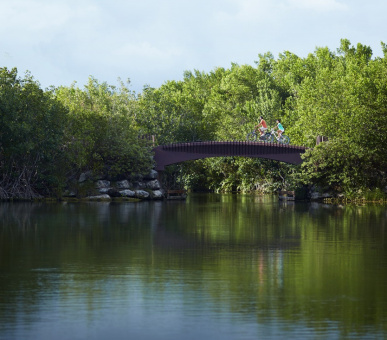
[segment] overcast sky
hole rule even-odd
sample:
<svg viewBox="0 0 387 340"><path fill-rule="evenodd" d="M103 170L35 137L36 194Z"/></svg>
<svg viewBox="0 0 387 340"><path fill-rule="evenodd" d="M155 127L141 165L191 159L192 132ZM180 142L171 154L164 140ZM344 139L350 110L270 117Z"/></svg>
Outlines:
<svg viewBox="0 0 387 340"><path fill-rule="evenodd" d="M285 50L304 58L318 47L327 47L332 51L336 51L342 38L349 39L354 46L358 43L372 47L374 57L382 56L380 41L387 43L387 0L162 0L0 0L0 67L17 67L21 77L27 69L40 82L43 89L49 86L69 86L75 81L82 88L90 76L117 86L117 78L131 80L131 90L140 93L145 85L158 87L168 80L181 80L185 70L210 72L217 67L229 68L233 63L254 65L260 53L271 52L275 58Z"/></svg>

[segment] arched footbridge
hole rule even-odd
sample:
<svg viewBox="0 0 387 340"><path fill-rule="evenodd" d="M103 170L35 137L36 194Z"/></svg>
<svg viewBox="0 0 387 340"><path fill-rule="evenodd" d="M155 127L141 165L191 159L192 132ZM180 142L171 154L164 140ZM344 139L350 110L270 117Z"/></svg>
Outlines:
<svg viewBox="0 0 387 340"><path fill-rule="evenodd" d="M222 157L233 156L270 159L292 164L298 164L302 163L301 154L305 152L307 148L302 146L288 145L274 143L270 143L243 141L209 141L205 142L200 142L178 143L158 146L153 149L155 154L154 158L156 163L155 171L163 171L167 165L178 163L189 160L193 160L214 157Z"/></svg>

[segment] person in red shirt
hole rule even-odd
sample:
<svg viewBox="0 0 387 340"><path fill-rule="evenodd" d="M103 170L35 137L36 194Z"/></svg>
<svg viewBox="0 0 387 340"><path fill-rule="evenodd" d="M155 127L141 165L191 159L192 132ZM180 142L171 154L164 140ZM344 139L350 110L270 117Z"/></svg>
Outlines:
<svg viewBox="0 0 387 340"><path fill-rule="evenodd" d="M266 121L262 118L264 117L260 116L260 120L259 124L255 126L255 130L256 132L259 127L260 136L262 136L265 132L267 130L267 126Z"/></svg>

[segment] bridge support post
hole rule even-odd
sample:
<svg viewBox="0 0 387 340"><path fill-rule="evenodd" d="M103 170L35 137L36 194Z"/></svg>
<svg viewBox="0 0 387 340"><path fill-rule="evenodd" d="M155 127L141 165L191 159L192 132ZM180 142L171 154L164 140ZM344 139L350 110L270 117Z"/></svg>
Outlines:
<svg viewBox="0 0 387 340"><path fill-rule="evenodd" d="M320 144L322 142L328 141L328 137L322 136L317 136L316 141L316 146Z"/></svg>
<svg viewBox="0 0 387 340"><path fill-rule="evenodd" d="M162 186L163 176L164 178L163 174L164 176L164 171L162 171L158 170L157 173L158 173L158 177L157 178L161 186Z"/></svg>

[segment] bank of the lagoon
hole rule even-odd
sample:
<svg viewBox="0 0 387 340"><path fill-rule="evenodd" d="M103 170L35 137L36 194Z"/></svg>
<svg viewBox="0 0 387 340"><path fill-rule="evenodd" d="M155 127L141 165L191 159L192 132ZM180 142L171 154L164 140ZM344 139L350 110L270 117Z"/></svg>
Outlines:
<svg viewBox="0 0 387 340"><path fill-rule="evenodd" d="M68 184L63 192L57 197L45 197L37 194L35 198L27 199L22 199L15 197L4 199L0 201L18 201L49 202L54 201L77 202L89 201L104 202L135 202L151 200L178 199L185 199L187 190L183 189L169 189L159 180L164 176L153 169L148 174L131 176L121 176L112 179L105 175L97 174L92 171L88 171L81 174L77 180L68 181ZM373 192L369 191L366 197L361 197L360 193L356 196L352 198L346 197L345 195L322 189L314 185L306 185L294 190L278 190L271 193L272 195L280 200L289 200L318 202L328 204L387 204L387 189ZM263 191L251 191L249 195L264 195ZM236 192L243 195L248 193Z"/></svg>
<svg viewBox="0 0 387 340"><path fill-rule="evenodd" d="M93 202L62 203L0 202L0 340L33 339L176 339L378 339L387 338L387 246L386 241L387 207L382 205L361 206L349 205L344 206L294 201L280 201L274 196L189 194L185 201L143 201L139 203Z"/></svg>

